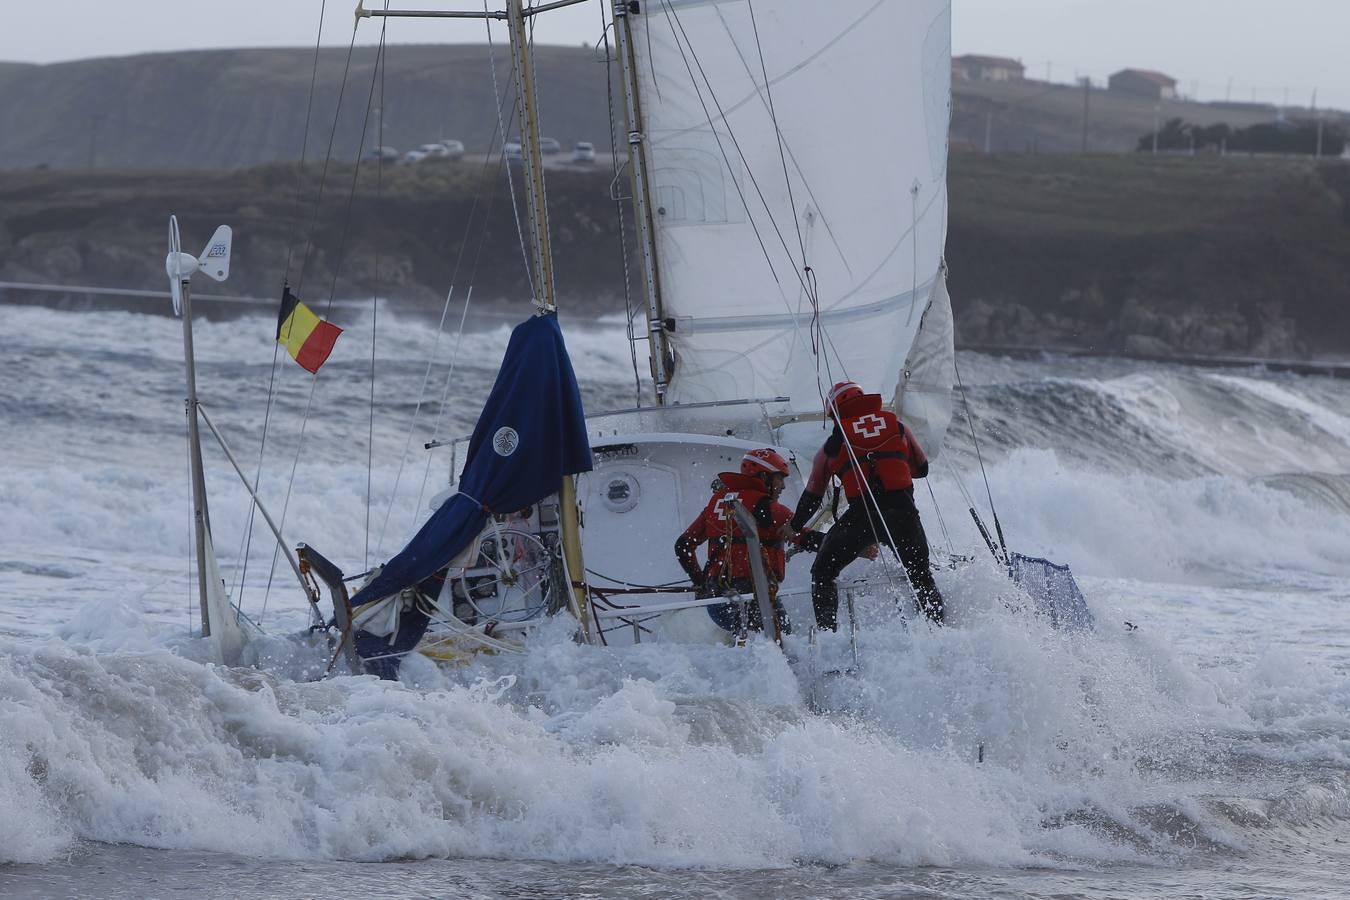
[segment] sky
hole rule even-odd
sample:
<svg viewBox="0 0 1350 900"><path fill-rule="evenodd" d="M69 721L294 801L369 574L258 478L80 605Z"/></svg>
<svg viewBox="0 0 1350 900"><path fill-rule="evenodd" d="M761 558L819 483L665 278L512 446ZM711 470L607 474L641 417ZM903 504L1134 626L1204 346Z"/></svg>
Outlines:
<svg viewBox="0 0 1350 900"><path fill-rule="evenodd" d="M1317 105L1350 109L1350 0L953 0L953 52L1016 57L1028 66L1028 76L1067 82L1086 75L1102 82L1109 73L1125 67L1158 69L1178 79L1180 92L1206 100L1235 100L1308 106L1317 91ZM0 22L0 61L47 63L92 57L214 47L313 46L323 10L323 44L347 46L352 37L354 0L23 0L3 0ZM593 43L600 35L602 15L599 0L539 16L535 40L563 44ZM388 39L394 43L481 42L485 36L483 23L391 19ZM391 0L392 8L476 9L483 0ZM365 19L356 31L358 44L378 40L379 20ZM492 10L504 6L504 0L487 0ZM365 0L372 8L382 0Z"/></svg>

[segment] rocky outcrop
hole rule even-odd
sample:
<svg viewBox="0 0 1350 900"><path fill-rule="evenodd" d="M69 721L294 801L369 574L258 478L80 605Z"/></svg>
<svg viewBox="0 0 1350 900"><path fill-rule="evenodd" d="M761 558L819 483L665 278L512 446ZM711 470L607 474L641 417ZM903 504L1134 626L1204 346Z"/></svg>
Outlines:
<svg viewBox="0 0 1350 900"><path fill-rule="evenodd" d="M1152 355L1290 357L1350 350L1350 261L1350 166L1238 160L1156 160L1116 157L956 155L951 158L948 257L958 342L964 345L1055 348ZM529 289L505 178L493 167L437 161L376 172L364 166L351 197L352 167L334 166L316 215L314 170L297 204L295 166L276 165L226 172L0 172L0 279L161 289L166 214L177 212L190 245L221 221L236 226L236 258L229 291L262 297L277 296L283 277L309 297L363 298L377 292L409 308L439 312L449 285L474 286L476 302L528 299ZM570 309L600 314L623 310L624 270L609 172L551 169L549 191L558 291ZM636 285L637 264L629 261L629 278Z"/></svg>

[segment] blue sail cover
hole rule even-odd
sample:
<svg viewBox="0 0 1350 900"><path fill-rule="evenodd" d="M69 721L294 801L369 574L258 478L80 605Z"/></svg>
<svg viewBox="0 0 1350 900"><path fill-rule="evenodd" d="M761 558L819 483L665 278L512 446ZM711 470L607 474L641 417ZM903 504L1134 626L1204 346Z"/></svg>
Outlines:
<svg viewBox="0 0 1350 900"><path fill-rule="evenodd" d="M516 512L557 492L564 477L593 469L579 389L555 313L535 316L514 329L493 387L471 437L458 492L444 501L402 551L388 561L379 575L351 599L352 607L396 593L430 576L460 554L483 529L488 514Z"/></svg>

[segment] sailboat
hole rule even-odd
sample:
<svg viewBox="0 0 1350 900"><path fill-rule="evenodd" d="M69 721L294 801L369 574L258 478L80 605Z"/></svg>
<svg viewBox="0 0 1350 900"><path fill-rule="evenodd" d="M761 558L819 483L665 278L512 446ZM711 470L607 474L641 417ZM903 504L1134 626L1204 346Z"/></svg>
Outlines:
<svg viewBox="0 0 1350 900"><path fill-rule="evenodd" d="M651 382L651 395L632 409L584 414L556 316L557 308L529 35L531 17L584 0L559 0L530 7L508 0L503 10L432 12L357 7L357 17L444 16L503 20L509 33L522 154L524 240L536 315L518 327L475 434L434 447L449 456L450 490L406 548L368 574L353 595L339 566L304 544L296 555L297 573L326 582L333 602L334 660L389 677L409 651L455 661L477 652L519 652L529 631L554 614L572 616L579 641L611 645L659 641L745 642L712 621L710 605L766 602L760 577L752 597L697 598L672 552L673 541L705 505L719 473L734 469L749 450L774 447L799 465L828 435L823 397L832 382L848 379L882 395L934 459L953 416L953 327L945 264L951 25L950 0L760 0L620 0L611 4L615 63L619 73ZM792 564L777 596L797 616L810 606L807 564ZM895 586L896 568L880 566L845 587L845 594ZM1012 571L1012 555L988 540L995 557ZM802 479L794 478L783 501L793 503ZM512 480L530 470L528 490Z"/></svg>
<svg viewBox="0 0 1350 900"><path fill-rule="evenodd" d="M440 556L425 553L436 531L462 527L438 511L404 552L352 598L354 619L373 622L397 597L445 566L444 588L420 602L434 624L429 635L456 648L478 639L486 649L501 649L552 609L570 608L584 639L607 642L729 639L705 609L725 600L695 600L672 551L673 540L709 501L710 485L752 449L774 446L794 458L824 440L823 393L834 380L851 379L885 395L926 447L938 448L951 417L952 319L943 269L946 199L947 131L950 111L950 5L946 0L903 3L673 0L613 4L613 34L624 111L653 394L648 404L587 417L586 430L594 460L592 469L564 477L556 492L525 508L491 516L493 522L468 544L440 541ZM502 12L510 37L522 151L526 228L534 301L548 315L556 306L528 29L529 18L567 3L528 7L511 0ZM452 460L467 448L471 466L483 458L484 432L450 445ZM806 595L805 566L799 564L779 592L784 601ZM405 10L359 10L359 16L413 15ZM445 503L470 506L462 489ZM404 593L401 609L415 610L418 601ZM470 554L456 566L447 555ZM387 618L376 627L395 635Z"/></svg>

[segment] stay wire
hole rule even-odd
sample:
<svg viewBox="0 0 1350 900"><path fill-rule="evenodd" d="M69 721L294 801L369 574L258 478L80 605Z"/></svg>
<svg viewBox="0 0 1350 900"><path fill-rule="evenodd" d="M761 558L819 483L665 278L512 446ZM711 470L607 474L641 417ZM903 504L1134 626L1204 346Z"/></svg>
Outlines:
<svg viewBox="0 0 1350 900"><path fill-rule="evenodd" d="M934 489L933 490L931 478L924 478L925 482L933 504L943 538L947 545L949 553L954 553L954 546L945 523L945 519L940 506L937 501Z"/></svg>
<svg viewBox="0 0 1350 900"><path fill-rule="evenodd" d="M332 160L335 140L350 72L359 20L354 23L346 58L332 125L321 172L310 223L307 231L305 248L297 281L296 295L303 296L305 277L311 257L329 168ZM361 144L364 145L364 133Z"/></svg>
<svg viewBox="0 0 1350 900"><path fill-rule="evenodd" d="M304 177L314 98L316 92L317 74L326 8L326 0L322 0L316 37L311 76L297 175L295 201L287 243L287 255L283 283L289 282L296 232L301 220ZM257 465L253 482L253 495L257 496L264 464L271 414L274 405L280 346L279 342L273 342L273 351ZM256 502L250 504L248 518L242 539L239 557L242 561L235 596L237 605L242 610L244 592L247 585L247 574L251 550L251 540L258 510ZM261 614L257 624L262 625Z"/></svg>
<svg viewBox="0 0 1350 900"><path fill-rule="evenodd" d="M479 239L470 273L470 286L466 297L456 340L456 344L446 376L431 441L435 442L439 436L448 403L449 394L460 355L465 325L473 293L473 283L478 269L488 230L486 225L480 233ZM429 453L417 501L414 510L414 521L422 503L430 476L432 457ZM484 223L488 221L496 195L495 190L489 199L489 206L484 218ZM498 165L509 165L503 151L498 158Z"/></svg>
<svg viewBox="0 0 1350 900"><path fill-rule="evenodd" d="M964 385L955 353L953 355L953 366L956 377L958 390L961 396L965 416L976 454L992 515L1001 546L1006 557L1007 551L993 498L987 473L983 460L980 445L974 426L974 415L966 389Z"/></svg>
<svg viewBox="0 0 1350 900"><path fill-rule="evenodd" d="M351 214L360 172L361 155L365 144L376 85L385 46L381 41L378 50L362 122L362 128L339 240L332 280L323 318L330 319L347 236L350 228ZM303 452L304 440L317 389L318 371L311 374L310 389L301 423L300 430L278 529L283 532L299 462ZM280 552L280 545L274 548L264 599L264 613L268 601ZM329 163L325 160L325 172ZM352 41L354 46L355 28Z"/></svg>
<svg viewBox="0 0 1350 900"><path fill-rule="evenodd" d="M373 482L373 457L376 379L376 354L378 327L380 253L377 245L374 257L374 270L372 304L372 328L370 350L370 378L368 424L366 495L364 539L364 568L370 569L370 543ZM383 16L377 58L377 75L379 82L379 110L377 118L377 148L384 145L385 88L387 69L387 52L386 39L388 18ZM376 209L382 209L382 196L384 161L377 151L376 194ZM385 0L385 11L389 8L390 0Z"/></svg>
<svg viewBox="0 0 1350 900"><path fill-rule="evenodd" d="M451 274L451 281L438 325L433 346L419 391L418 400L406 438L394 484L376 545L376 554L381 552L412 442L426 397L452 299L455 292L460 268L469 239L470 233L487 180L487 168L492 158L490 151L485 157ZM495 192L490 199L482 228L485 234ZM496 144L498 133L494 125L494 131L489 143L489 148ZM468 308L466 300L461 321L461 335Z"/></svg>
<svg viewBox="0 0 1350 900"><path fill-rule="evenodd" d="M322 0L321 5L312 66L311 80L307 102L296 188L295 204L291 222L291 228L287 240L287 256L284 274L284 282L288 282L293 255L295 236L301 217L304 173L312 115L313 104L317 82L317 68L320 54L326 5L326 0Z"/></svg>
<svg viewBox="0 0 1350 900"><path fill-rule="evenodd" d="M634 313L631 295L631 282L626 243L624 205L620 195L612 192L618 221L618 238L621 256L624 285L624 298L626 314L626 333L629 345L635 388L635 406L640 408L642 391L636 350L636 333L633 325ZM602 18L602 37L606 75L612 178L611 185L617 184L619 178L618 147L614 102L612 61L610 55L609 30L612 24L605 19L604 5L599 6Z"/></svg>

